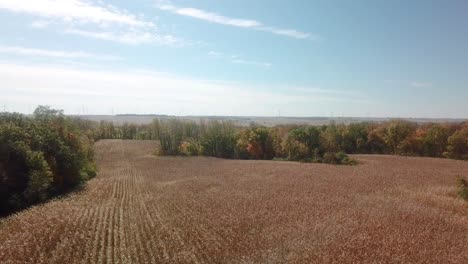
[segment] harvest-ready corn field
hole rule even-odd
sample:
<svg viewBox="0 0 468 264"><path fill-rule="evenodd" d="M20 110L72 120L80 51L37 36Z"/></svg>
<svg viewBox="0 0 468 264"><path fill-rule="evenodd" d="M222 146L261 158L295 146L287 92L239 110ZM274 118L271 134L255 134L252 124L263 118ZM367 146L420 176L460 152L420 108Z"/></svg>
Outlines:
<svg viewBox="0 0 468 264"><path fill-rule="evenodd" d="M277 161L229 160L200 157L156 157L157 142L138 141L103 140L95 144L99 174L81 190L64 197L20 212L0 221L0 263L367 263L468 263L468 204L457 196L456 178L468 172L468 161L377 155L353 155L359 164L355 166L345 166Z"/></svg>

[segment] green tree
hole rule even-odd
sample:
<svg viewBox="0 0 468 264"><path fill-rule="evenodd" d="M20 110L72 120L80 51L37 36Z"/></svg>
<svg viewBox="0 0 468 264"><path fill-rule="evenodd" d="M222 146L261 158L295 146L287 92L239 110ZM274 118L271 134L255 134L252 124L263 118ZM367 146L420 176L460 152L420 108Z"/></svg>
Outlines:
<svg viewBox="0 0 468 264"><path fill-rule="evenodd" d="M236 153L235 148L236 150L237 137L235 128L233 124L229 122L225 122L211 121L203 127L203 133L200 140L201 141L202 153L207 156L210 156L224 158L234 158Z"/></svg>
<svg viewBox="0 0 468 264"><path fill-rule="evenodd" d="M451 158L458 159L463 159L468 160L468 126L465 126L465 127L457 131L452 135L448 138L448 144L447 151L446 155Z"/></svg>
<svg viewBox="0 0 468 264"><path fill-rule="evenodd" d="M0 214L22 208L44 200L51 196L68 190L90 178L95 176L95 166L93 161L92 138L93 134L89 130L89 124L76 119L65 117L62 111L52 109L46 106L40 106L35 110L32 118L17 114L0 114Z"/></svg>
<svg viewBox="0 0 468 264"><path fill-rule="evenodd" d="M370 153L380 154L387 153L388 148L386 144L385 137L385 128L382 124L381 126L375 126L369 127L368 137L367 144Z"/></svg>
<svg viewBox="0 0 468 264"><path fill-rule="evenodd" d="M367 143L369 139L368 136L368 123L353 123L343 128L343 148L346 153L367 153L368 149Z"/></svg>
<svg viewBox="0 0 468 264"><path fill-rule="evenodd" d="M160 123L159 133L160 147L160 151L159 151L161 155L178 155L182 153L180 148L182 143L184 139L184 126L183 121L179 120L174 119L164 122Z"/></svg>
<svg viewBox="0 0 468 264"><path fill-rule="evenodd" d="M398 154L401 143L415 130L415 126L411 123L406 121L400 120L393 120L386 124L385 133L383 138L385 142L389 148L392 154Z"/></svg>
<svg viewBox="0 0 468 264"><path fill-rule="evenodd" d="M332 124L325 126L320 135L320 146L323 152L327 152L336 153L342 150L342 144L343 138L342 134L339 129L338 126L333 123Z"/></svg>
<svg viewBox="0 0 468 264"><path fill-rule="evenodd" d="M432 124L426 131L425 138L424 136L423 141L424 155L432 157L441 157L446 150L447 149L449 133L448 128L443 126L439 124Z"/></svg>

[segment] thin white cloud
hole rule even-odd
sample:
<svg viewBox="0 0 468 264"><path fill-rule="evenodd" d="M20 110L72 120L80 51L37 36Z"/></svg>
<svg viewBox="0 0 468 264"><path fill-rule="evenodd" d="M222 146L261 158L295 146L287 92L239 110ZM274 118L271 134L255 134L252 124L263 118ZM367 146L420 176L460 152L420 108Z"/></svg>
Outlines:
<svg viewBox="0 0 468 264"><path fill-rule="evenodd" d="M171 12L179 15L186 16L214 23L257 30L269 32L274 34L279 35L300 39L310 39L317 40L320 38L309 33L308 33L293 29L286 29L267 26L257 20L247 19L233 18L199 9L190 7L178 7L174 5L170 4L161 4L157 7L162 10Z"/></svg>
<svg viewBox="0 0 468 264"><path fill-rule="evenodd" d="M99 31L100 32L84 30L76 29L66 29L64 33L76 35L102 40L117 42L119 43L132 45L153 43L165 45L181 46L185 43L182 40L171 35L161 35L155 34L148 32L132 32L134 31L125 32Z"/></svg>
<svg viewBox="0 0 468 264"><path fill-rule="evenodd" d="M248 60L238 59L233 59L232 62L236 64L243 64L256 66L260 67L269 68L273 65L271 63L261 62Z"/></svg>
<svg viewBox="0 0 468 264"><path fill-rule="evenodd" d="M292 29L282 29L271 27L259 27L256 29L260 30L270 32L274 34L286 36L295 38L300 39L310 39L317 40L321 39L317 36L314 36L308 33L306 33Z"/></svg>
<svg viewBox="0 0 468 264"><path fill-rule="evenodd" d="M133 45L155 43L165 45L183 46L184 40L180 39L168 34L161 34L154 23L139 16L132 14L125 10L108 5L104 5L101 1L93 0L36 0L32 1L20 0L0 0L0 8L12 12L27 14L38 18L32 21L30 26L37 29L51 28L59 32L77 35L84 37Z"/></svg>
<svg viewBox="0 0 468 264"><path fill-rule="evenodd" d="M228 55L220 52L214 51L209 51L208 54L209 57L215 59L223 59L235 64L241 64L248 65L265 68L270 68L272 67L272 63L267 62L263 62L252 60L243 59L241 56L237 55Z"/></svg>
<svg viewBox="0 0 468 264"><path fill-rule="evenodd" d="M166 5L161 7L161 9L173 12L180 15L187 16L215 23L234 26L238 27L242 27L249 28L261 26L261 23L254 20L240 19L226 17L215 13L211 13L206 11L194 8L178 8L171 6Z"/></svg>
<svg viewBox="0 0 468 264"><path fill-rule="evenodd" d="M111 108L118 108L122 112L138 112L180 114L183 108L186 114L199 115L217 114L222 115L275 115L278 109L289 109L290 113L295 115L326 114L326 112L317 112L353 99L332 94L316 93L311 90L307 93L295 93L286 87L279 89L269 90L261 86L232 82L188 78L159 72L127 70L86 70L61 66L45 65L21 65L13 63L0 63L0 79L3 80L0 89L3 100L16 107L18 111L40 104L47 104L65 109L69 113L85 104L94 113L102 113Z"/></svg>
<svg viewBox="0 0 468 264"><path fill-rule="evenodd" d="M101 24L114 23L137 27L151 27L155 25L152 23L141 19L134 15L111 6L104 6L90 1L74 0L36 0L32 1L24 0L0 0L0 9L5 9L14 12L23 13L27 13L31 15L47 18L51 18L60 19L66 22L90 23Z"/></svg>
<svg viewBox="0 0 468 264"><path fill-rule="evenodd" d="M28 48L17 46L4 46L0 45L0 53L7 54L30 56L52 57L54 58L77 59L89 59L112 60L121 60L122 58L115 56L94 54L86 52L80 51L72 51L50 50L32 48Z"/></svg>

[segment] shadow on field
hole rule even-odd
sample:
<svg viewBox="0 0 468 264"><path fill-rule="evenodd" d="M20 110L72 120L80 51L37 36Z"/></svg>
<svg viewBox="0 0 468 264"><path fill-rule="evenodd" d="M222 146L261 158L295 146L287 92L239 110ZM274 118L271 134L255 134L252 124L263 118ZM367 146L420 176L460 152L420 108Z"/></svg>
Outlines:
<svg viewBox="0 0 468 264"><path fill-rule="evenodd" d="M32 205L21 207L20 209L14 210L8 210L8 208L0 208L0 225L2 224L2 220L3 220L13 215L37 206L40 206L54 200L58 200L68 198L69 196L83 192L87 187L86 183L79 185L70 189L69 191L59 193L41 202L36 203Z"/></svg>

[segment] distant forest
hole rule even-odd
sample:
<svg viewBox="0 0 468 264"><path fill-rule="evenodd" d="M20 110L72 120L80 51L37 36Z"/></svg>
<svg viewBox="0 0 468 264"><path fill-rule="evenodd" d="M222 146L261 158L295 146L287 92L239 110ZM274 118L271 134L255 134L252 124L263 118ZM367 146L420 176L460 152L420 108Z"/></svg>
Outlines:
<svg viewBox="0 0 468 264"><path fill-rule="evenodd" d="M248 127L239 127L228 121L203 121L199 122L179 120L166 120L154 119L151 124L137 125L126 123L117 127L113 122L102 121L93 130L95 139L123 139L160 140L159 154L164 155L204 155L224 158L245 159L279 159L296 161L334 163L339 164L351 161L345 154L390 154L414 156L446 158L468 160L468 122L456 123L426 123L422 124L403 120L394 120L383 122L365 122L346 125L331 123L327 125L315 126L291 125L280 125L273 127L268 127L252 124Z"/></svg>

